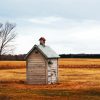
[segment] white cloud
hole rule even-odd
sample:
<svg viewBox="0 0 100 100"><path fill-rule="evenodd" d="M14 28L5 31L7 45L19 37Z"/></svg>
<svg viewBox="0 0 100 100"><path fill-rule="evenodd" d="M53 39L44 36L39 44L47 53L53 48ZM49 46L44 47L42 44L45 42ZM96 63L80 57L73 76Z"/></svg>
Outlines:
<svg viewBox="0 0 100 100"><path fill-rule="evenodd" d="M46 44L51 46L57 53L99 53L100 49L99 42L100 44L100 38L99 40L100 34L100 23L96 21L89 20L85 20L81 22L73 20L64 19L63 21L62 19L62 23L65 23L60 25L63 27L66 27L66 28L55 29L49 26L49 27L41 27L42 26L43 26L43 22L41 25L39 22L37 26L40 25L40 27L38 27L34 27L34 25L26 27L24 28L23 26L22 30L19 30L19 33L24 33L23 35L18 38L20 39L16 41L19 43L19 46L17 50L16 49L17 54L19 51L26 53L27 53L34 44L39 44L38 39L42 36L43 36L47 39ZM59 20L55 22L55 24L56 26L60 24L60 22ZM67 28L67 26L68 26L70 27Z"/></svg>
<svg viewBox="0 0 100 100"><path fill-rule="evenodd" d="M100 44L100 38L99 40L100 34L100 13L98 13L100 8L100 0L82 0L84 1L78 0L2 0L2 2L0 5L0 21L3 22L9 21L10 22L14 22L18 25L16 26L16 30L19 35L19 36L16 40L17 48L15 52L18 53L27 53L27 52L35 43L38 44L38 38L42 36L46 37L47 41L47 45L50 45L53 49L59 53L78 53L83 52L87 53L91 52L95 53L99 53L100 49L99 42Z"/></svg>
<svg viewBox="0 0 100 100"><path fill-rule="evenodd" d="M15 43L16 45L16 49L15 53L17 54L21 54L28 53L28 52L32 47L34 45L34 41L32 35L18 35L18 36Z"/></svg>
<svg viewBox="0 0 100 100"><path fill-rule="evenodd" d="M59 16L67 18L76 19L85 19L83 18L90 19L96 19L100 20L100 13L98 13L100 8L100 0L1 0L2 3L0 3L0 15L3 17L7 16L12 18L21 17L44 17L55 16Z"/></svg>
<svg viewBox="0 0 100 100"><path fill-rule="evenodd" d="M54 23L58 21L61 21L63 19L59 17L55 17L51 16L52 17L48 17L36 18L30 18L29 21L36 24L49 24Z"/></svg>

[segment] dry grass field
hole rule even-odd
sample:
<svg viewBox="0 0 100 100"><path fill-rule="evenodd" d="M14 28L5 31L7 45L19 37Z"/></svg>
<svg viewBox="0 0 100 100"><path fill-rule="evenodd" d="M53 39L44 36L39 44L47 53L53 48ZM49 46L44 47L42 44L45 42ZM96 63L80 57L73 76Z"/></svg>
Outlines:
<svg viewBox="0 0 100 100"><path fill-rule="evenodd" d="M24 61L0 61L0 69L12 69L21 68L25 68L26 64L26 62Z"/></svg>
<svg viewBox="0 0 100 100"><path fill-rule="evenodd" d="M8 69L4 67L4 69L0 70L0 100L52 100L50 99L55 100L100 100L100 68L83 68L83 66L81 68L77 68L71 67L73 68L68 68L68 65L72 66L77 65L84 65L89 66L93 65L98 66L100 62L99 62L100 60L98 59L60 59L59 62L59 67L60 65L59 72L59 83L50 85L27 85L25 81L26 75L25 77L26 69L20 66L21 68L17 67L17 63L20 65L26 64L24 63L26 62L21 62L24 64L20 64L20 62L17 62L15 68L14 66L14 63L11 62L9 62L9 65L12 63L12 67L13 65L14 69L10 69L10 66ZM0 61L0 65L1 67L1 63ZM64 65L63 67L61 66ZM4 64L3 62L2 64ZM25 68L25 65L24 66Z"/></svg>
<svg viewBox="0 0 100 100"><path fill-rule="evenodd" d="M59 60L59 67L63 68L67 68L65 67L70 68L100 68L100 59L82 59L78 58L72 59L73 58L70 59L66 58L62 58L60 59Z"/></svg>
<svg viewBox="0 0 100 100"><path fill-rule="evenodd" d="M100 68L100 59L85 59L75 58L76 59L69 58L71 59L67 58L60 58L59 61L59 67L62 68ZM26 62L24 61L0 61L0 69L12 69L21 68L25 68L26 64Z"/></svg>

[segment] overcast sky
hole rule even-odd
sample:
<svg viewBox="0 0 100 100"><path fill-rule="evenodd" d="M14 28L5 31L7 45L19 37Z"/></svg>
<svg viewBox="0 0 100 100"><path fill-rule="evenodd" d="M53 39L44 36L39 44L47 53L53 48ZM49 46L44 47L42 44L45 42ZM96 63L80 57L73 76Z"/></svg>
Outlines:
<svg viewBox="0 0 100 100"><path fill-rule="evenodd" d="M18 34L16 40L15 39L16 48L14 52L16 54L26 53L31 49L34 44L39 44L38 40L41 36L46 38L46 44L53 48L58 54L65 53L63 54L76 53L100 53L100 4L100 0L0 0L0 22L4 23L8 21L11 22L16 23L16 31Z"/></svg>

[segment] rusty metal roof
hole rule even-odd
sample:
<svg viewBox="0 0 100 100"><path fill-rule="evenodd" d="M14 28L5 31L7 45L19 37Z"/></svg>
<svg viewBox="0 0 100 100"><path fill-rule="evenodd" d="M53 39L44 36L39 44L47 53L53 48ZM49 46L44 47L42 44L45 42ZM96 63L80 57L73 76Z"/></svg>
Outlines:
<svg viewBox="0 0 100 100"><path fill-rule="evenodd" d="M38 45L34 45L34 47L30 50L26 56L26 58L29 56L34 49L35 48L36 48L47 58L59 58L60 56L48 46Z"/></svg>

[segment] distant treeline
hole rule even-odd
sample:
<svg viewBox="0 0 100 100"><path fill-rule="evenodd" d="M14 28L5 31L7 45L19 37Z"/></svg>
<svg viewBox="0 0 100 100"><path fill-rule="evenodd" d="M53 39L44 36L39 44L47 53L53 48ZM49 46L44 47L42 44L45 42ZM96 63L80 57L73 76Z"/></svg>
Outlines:
<svg viewBox="0 0 100 100"><path fill-rule="evenodd" d="M63 58L100 58L100 54L60 54L60 57Z"/></svg>
<svg viewBox="0 0 100 100"><path fill-rule="evenodd" d="M59 56L62 58L100 58L100 54L60 54ZM18 55L4 55L0 56L0 60L5 60L5 61L9 60L14 61L14 60L19 61L24 61L25 59L26 54L20 54Z"/></svg>
<svg viewBox="0 0 100 100"><path fill-rule="evenodd" d="M5 61L9 60L14 61L14 60L19 61L24 61L25 59L26 54L20 54L18 55L2 55L0 56L0 60L5 60Z"/></svg>

